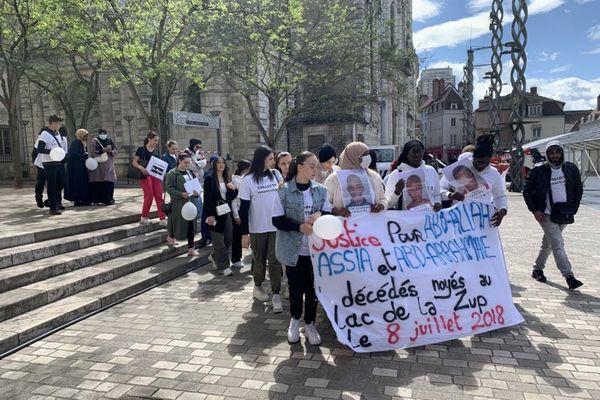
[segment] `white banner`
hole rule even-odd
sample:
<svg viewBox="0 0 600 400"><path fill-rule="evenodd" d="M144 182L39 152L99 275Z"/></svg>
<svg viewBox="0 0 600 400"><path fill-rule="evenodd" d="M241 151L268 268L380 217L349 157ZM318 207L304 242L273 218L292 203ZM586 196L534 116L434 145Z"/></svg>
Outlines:
<svg viewBox="0 0 600 400"><path fill-rule="evenodd" d="M153 176L157 178L162 181L163 180L168 168L168 164L164 161L158 157L152 156L150 159L146 168L148 175Z"/></svg>
<svg viewBox="0 0 600 400"><path fill-rule="evenodd" d="M490 227L490 218L493 214L493 206L476 202L464 202L454 207L437 212L421 211L390 211L353 216L344 220L344 230L337 239L325 241L314 235L310 236L310 248L314 271L316 293L336 332L338 340L357 352L372 352L425 345L489 331L521 323L523 319L513 304L501 242L497 228Z"/></svg>

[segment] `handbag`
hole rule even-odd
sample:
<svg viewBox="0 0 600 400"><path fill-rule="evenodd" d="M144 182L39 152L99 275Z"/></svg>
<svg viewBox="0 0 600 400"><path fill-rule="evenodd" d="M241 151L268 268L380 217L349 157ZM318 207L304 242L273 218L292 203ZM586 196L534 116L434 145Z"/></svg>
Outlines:
<svg viewBox="0 0 600 400"><path fill-rule="evenodd" d="M563 225L564 224L574 224L574 216L578 210L575 206L565 202L553 203L552 193L551 188L548 193L550 202L551 213L550 217L551 221L557 224Z"/></svg>
<svg viewBox="0 0 600 400"><path fill-rule="evenodd" d="M570 224L574 223L574 216L577 210L572 204L559 202L551 204L551 213L550 218L552 222L559 224Z"/></svg>
<svg viewBox="0 0 600 400"><path fill-rule="evenodd" d="M167 195L166 189L165 192L163 194L163 201L161 209L167 215L169 215L172 211L172 206L171 202L166 203L166 193Z"/></svg>
<svg viewBox="0 0 600 400"><path fill-rule="evenodd" d="M130 179L138 180L145 179L147 176L143 174L144 173L130 163L128 164L127 173L127 177ZM149 161L141 159L137 163L145 168L147 167ZM142 158L146 151L147 151L145 147L144 148L142 156Z"/></svg>
<svg viewBox="0 0 600 400"><path fill-rule="evenodd" d="M222 216L227 214L231 212L231 209L228 203L227 203L222 200L221 200L218 202L223 204L218 204L216 207L216 212L217 216Z"/></svg>
<svg viewBox="0 0 600 400"><path fill-rule="evenodd" d="M98 156L95 156L94 158L100 165L100 163L104 163L108 161L108 153L105 152L105 147L97 140L96 139L96 143L98 143L103 150L103 153Z"/></svg>

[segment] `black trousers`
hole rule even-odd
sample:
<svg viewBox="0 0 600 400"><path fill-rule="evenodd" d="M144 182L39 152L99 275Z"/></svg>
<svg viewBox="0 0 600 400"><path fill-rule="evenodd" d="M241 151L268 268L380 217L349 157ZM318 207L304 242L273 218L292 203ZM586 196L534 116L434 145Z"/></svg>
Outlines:
<svg viewBox="0 0 600 400"><path fill-rule="evenodd" d="M241 225L239 225L233 221L232 226L233 224L232 231L232 251L231 262L234 263L241 261L242 255L242 243L241 245L242 236Z"/></svg>
<svg viewBox="0 0 600 400"><path fill-rule="evenodd" d="M194 246L194 241L195 231L194 227L195 221L189 221L188 223L187 236L188 248L193 250Z"/></svg>
<svg viewBox="0 0 600 400"><path fill-rule="evenodd" d="M66 175L63 163L49 162L51 163L43 163L44 167L46 178L48 196L50 208L52 210L57 210L61 204L62 200L61 192L65 186L65 179Z"/></svg>
<svg viewBox="0 0 600 400"><path fill-rule="evenodd" d="M299 256L296 266L286 266L286 275L288 279L290 303L290 311L293 318L298 320L301 318L304 304L304 320L306 324L314 323L316 318L317 302L318 302L314 287L314 275L310 256Z"/></svg>
<svg viewBox="0 0 600 400"><path fill-rule="evenodd" d="M37 169L37 178L35 188L35 196L36 200L42 201L43 200L43 196L44 188L46 184L46 174L44 168L36 167Z"/></svg>

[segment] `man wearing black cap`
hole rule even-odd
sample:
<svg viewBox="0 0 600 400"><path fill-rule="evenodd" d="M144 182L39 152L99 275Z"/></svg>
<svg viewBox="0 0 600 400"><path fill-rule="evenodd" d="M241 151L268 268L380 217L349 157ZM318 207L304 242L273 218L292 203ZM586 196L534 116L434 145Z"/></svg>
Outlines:
<svg viewBox="0 0 600 400"><path fill-rule="evenodd" d="M56 115L51 115L48 120L48 126L44 129L39 138L37 149L46 177L49 206L51 215L60 215L62 209L60 191L65 186L64 177L64 167L62 161L53 160L50 156L51 150L55 148L64 148L64 141L59 132L63 119Z"/></svg>
<svg viewBox="0 0 600 400"><path fill-rule="evenodd" d="M546 147L546 163L535 167L530 171L523 190L525 202L544 232L541 248L533 266L532 277L540 282L546 282L546 278L543 272L547 258L553 253L556 264L561 273L566 280L569 290L574 290L584 284L575 278L572 272L572 267L565 250L562 232L567 224L573 223L582 198L583 190L580 172L576 165L564 160L564 151L561 143L557 140L551 140Z"/></svg>

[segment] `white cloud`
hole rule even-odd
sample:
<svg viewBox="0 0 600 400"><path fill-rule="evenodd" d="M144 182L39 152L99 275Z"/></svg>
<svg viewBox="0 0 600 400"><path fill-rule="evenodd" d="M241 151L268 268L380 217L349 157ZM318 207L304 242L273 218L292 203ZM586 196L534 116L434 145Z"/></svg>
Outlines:
<svg viewBox="0 0 600 400"><path fill-rule="evenodd" d="M433 0L413 0L413 20L417 21L422 22L439 14L442 5L439 1Z"/></svg>
<svg viewBox="0 0 600 400"><path fill-rule="evenodd" d="M582 5L593 1L594 0L575 0L575 3Z"/></svg>
<svg viewBox="0 0 600 400"><path fill-rule="evenodd" d="M491 10L491 1L489 0L469 0L468 3L468 8L474 11Z"/></svg>
<svg viewBox="0 0 600 400"><path fill-rule="evenodd" d="M550 73L556 73L565 72L571 69L571 64L567 64L565 65L559 66L554 68L550 70Z"/></svg>
<svg viewBox="0 0 600 400"><path fill-rule="evenodd" d="M538 86L538 93L543 96L555 99L566 103L565 110L592 109L596 107L596 99L600 92L600 78L592 80L586 80L575 77L571 77L553 80L532 78L528 80L527 87Z"/></svg>
<svg viewBox="0 0 600 400"><path fill-rule="evenodd" d="M538 57L537 57L539 61L545 62L548 61L555 61L558 57L560 53L559 52L555 52L547 53L546 51L542 51Z"/></svg>
<svg viewBox="0 0 600 400"><path fill-rule="evenodd" d="M592 40L600 40L600 24L593 26L588 30L588 38Z"/></svg>
<svg viewBox="0 0 600 400"><path fill-rule="evenodd" d="M600 54L600 47L593 49L589 51L582 53L585 54L589 54L587 55L593 54L591 55L596 54Z"/></svg>
<svg viewBox="0 0 600 400"><path fill-rule="evenodd" d="M489 33L489 11L484 11L471 16L466 17L456 20L443 22L437 25L427 27L415 32L413 39L414 39L415 47L419 50L431 49L441 47L453 47L472 39L476 39ZM528 8L529 12L529 16L545 13L553 10L564 4L566 0L533 0ZM509 7L505 7L504 24L512 23L512 13ZM483 4L478 0L471 0L472 5Z"/></svg>

